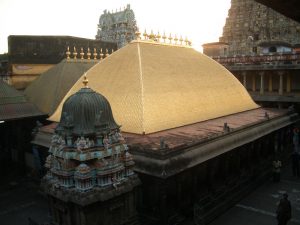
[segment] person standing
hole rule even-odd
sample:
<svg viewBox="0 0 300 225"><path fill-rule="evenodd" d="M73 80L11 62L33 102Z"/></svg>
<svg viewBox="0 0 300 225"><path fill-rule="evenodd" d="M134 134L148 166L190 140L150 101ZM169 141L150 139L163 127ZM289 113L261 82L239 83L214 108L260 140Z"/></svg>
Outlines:
<svg viewBox="0 0 300 225"><path fill-rule="evenodd" d="M276 211L277 217L278 225L286 225L287 223L291 218L291 204L289 200L288 199L288 194L284 192L283 197L280 201Z"/></svg>

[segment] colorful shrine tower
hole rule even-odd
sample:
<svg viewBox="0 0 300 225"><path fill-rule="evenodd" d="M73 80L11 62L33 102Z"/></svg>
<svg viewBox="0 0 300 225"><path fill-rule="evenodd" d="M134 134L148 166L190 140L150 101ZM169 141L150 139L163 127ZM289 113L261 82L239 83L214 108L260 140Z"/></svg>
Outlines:
<svg viewBox="0 0 300 225"><path fill-rule="evenodd" d="M62 111L62 116L53 136L45 166L48 172L43 179L42 185L48 196L51 216L53 224L66 225L103 225L122 224L126 225L137 224L136 201L136 189L140 182L137 176L132 170L134 163L123 138L119 128L113 117L110 105L106 98L88 87L86 77L84 81L85 86L80 90L65 101Z"/></svg>
<svg viewBox="0 0 300 225"><path fill-rule="evenodd" d="M99 20L98 28L97 32L96 39L109 42L116 42L118 47L119 48L124 47L128 43L135 39L135 32L137 31L137 27L134 13L129 4L122 11L121 9L118 11L112 12L105 10L104 11Z"/></svg>

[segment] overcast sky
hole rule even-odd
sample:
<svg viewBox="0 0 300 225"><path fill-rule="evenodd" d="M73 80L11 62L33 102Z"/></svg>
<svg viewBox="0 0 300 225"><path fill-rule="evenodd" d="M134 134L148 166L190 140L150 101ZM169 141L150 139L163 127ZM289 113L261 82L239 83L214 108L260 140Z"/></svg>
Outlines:
<svg viewBox="0 0 300 225"><path fill-rule="evenodd" d="M167 35L170 33L185 36L191 39L195 48L198 50L203 43L217 41L222 34L222 30L230 7L230 0L181 0L183 1L175 0L152 0L150 1L136 0L38 0L0 0L0 53L7 52L7 37L10 35L68 35L94 39L97 32L97 26L100 16L106 8L110 11L123 8L129 3L135 14L137 24L141 32L145 30L163 33L165 31Z"/></svg>

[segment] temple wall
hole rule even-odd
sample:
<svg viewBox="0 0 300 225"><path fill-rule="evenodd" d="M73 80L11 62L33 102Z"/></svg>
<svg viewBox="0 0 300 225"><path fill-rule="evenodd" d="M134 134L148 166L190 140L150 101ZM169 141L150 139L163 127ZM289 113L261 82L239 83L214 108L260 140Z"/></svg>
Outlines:
<svg viewBox="0 0 300 225"><path fill-rule="evenodd" d="M144 214L148 214L148 218L154 218L151 224L173 224L192 217L197 221L202 220L206 223L210 222L213 218L238 201L256 186L265 180L270 178L271 166L276 153L280 155L284 161L291 151L290 146L292 142L291 139L291 127L284 128L247 144L239 147L178 174L165 179L161 179L151 176L143 174L139 174L142 184L142 199L141 206L137 208L142 210Z"/></svg>

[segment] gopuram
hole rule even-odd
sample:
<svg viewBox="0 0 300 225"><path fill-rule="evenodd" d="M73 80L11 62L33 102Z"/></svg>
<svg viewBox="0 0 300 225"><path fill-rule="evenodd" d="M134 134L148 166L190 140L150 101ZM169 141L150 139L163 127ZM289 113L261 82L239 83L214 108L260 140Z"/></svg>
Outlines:
<svg viewBox="0 0 300 225"><path fill-rule="evenodd" d="M270 107L295 107L300 110L300 80L298 75L300 68L300 56L299 52L300 40L300 23L297 22L253 0L232 0L222 35L219 42L207 43L203 45L203 52L224 66L237 77L251 95L254 100L261 105Z"/></svg>
<svg viewBox="0 0 300 225"><path fill-rule="evenodd" d="M118 11L112 12L105 10L104 11L99 20L98 29L96 37L96 40L99 40L107 42L112 42L117 43L118 48L123 47L131 41L135 39L135 32L137 31L137 27L134 13L129 4L122 11L121 9Z"/></svg>
<svg viewBox="0 0 300 225"><path fill-rule="evenodd" d="M224 42L228 44L227 55L246 55L252 52L255 53L263 53L266 46L275 47L275 49L270 47L270 52L277 52L275 46L290 47L300 43L300 24L293 20L286 17L270 8L258 3L254 0L232 0L231 5L225 25L223 29L223 34L220 38L220 42Z"/></svg>
<svg viewBox="0 0 300 225"><path fill-rule="evenodd" d="M133 170L138 176L141 182L137 203L138 219L142 225L160 225L183 224L192 221L196 224L207 224L222 212L231 206L264 181L270 174L273 157L279 156L284 160L291 153L293 123L300 118L292 109L279 109L263 108L255 103L241 83L225 68L210 58L193 49L189 40L163 34L143 33L143 41L137 31L137 39L106 57L86 72L90 88L106 97L111 106L115 121L122 126L122 133L135 163ZM74 94L82 92L82 75L65 94L60 103L55 103L56 109L49 119L53 123L41 127L32 142L41 153L52 149L51 137L64 128L61 138L67 149L70 136L68 132L76 123L65 122L75 120L65 114L65 108ZM83 135L96 143L97 134L95 126L93 136ZM68 154L57 152L62 164ZM82 162L91 168L95 166L84 158ZM41 87L36 86L36 92L40 92L40 99L44 95ZM79 133L72 138L73 143L82 136ZM61 82L67 81L68 77L61 73ZM76 154L83 154L75 147L71 147ZM47 76L44 82L51 80L51 76ZM74 185L78 181L74 174ZM51 194L62 199L65 195L60 196ZM59 215L67 217L68 213ZM98 151L106 151L105 147ZM107 122L112 120L106 117ZM101 142L104 146L104 137Z"/></svg>

